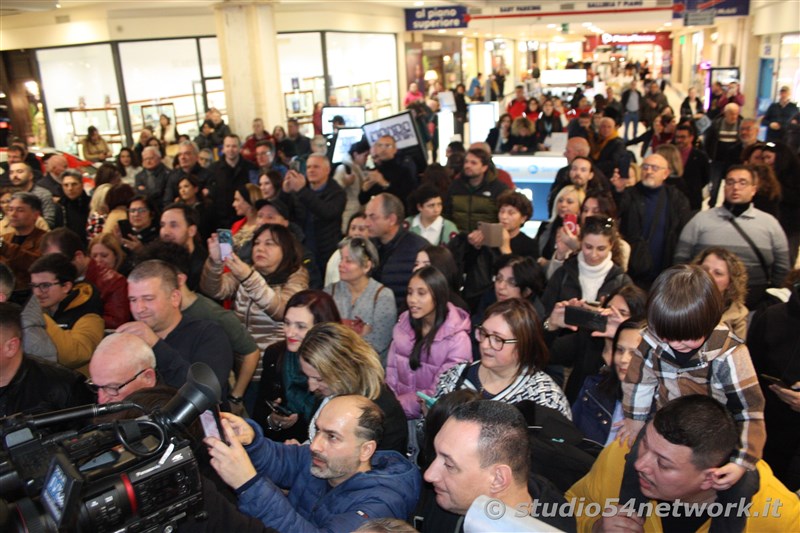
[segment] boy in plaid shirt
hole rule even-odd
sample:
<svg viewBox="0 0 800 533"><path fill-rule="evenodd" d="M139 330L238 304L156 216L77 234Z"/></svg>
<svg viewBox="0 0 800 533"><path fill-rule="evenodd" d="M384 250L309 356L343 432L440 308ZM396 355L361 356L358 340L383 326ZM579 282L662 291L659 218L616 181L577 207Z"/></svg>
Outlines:
<svg viewBox="0 0 800 533"><path fill-rule="evenodd" d="M619 434L622 441L629 440L631 444L652 413L653 403L657 409L673 399L690 394L705 394L724 404L740 428L740 446L728 464L717 468L714 474L714 490L726 490L735 484L747 470L754 470L756 462L761 459L766 437L763 412L764 400L747 347L720 322L724 310L722 297L711 277L698 265L678 265L670 268L661 273L652 286L648 302L647 326L642 333L642 343L630 363L623 387L623 408L625 420Z"/></svg>

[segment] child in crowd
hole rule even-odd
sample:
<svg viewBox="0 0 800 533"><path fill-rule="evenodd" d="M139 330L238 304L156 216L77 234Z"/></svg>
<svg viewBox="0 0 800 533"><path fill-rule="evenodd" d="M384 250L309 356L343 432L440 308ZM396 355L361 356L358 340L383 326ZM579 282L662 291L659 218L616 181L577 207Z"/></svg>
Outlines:
<svg viewBox="0 0 800 533"><path fill-rule="evenodd" d="M651 414L651 407L655 401L656 409L678 397L698 393L710 396L726 406L741 429L740 447L728 464L715 469L713 476L713 488L720 491L729 489L749 470L753 470L762 453L766 438L764 419L764 400L747 347L720 322L724 307L722 297L711 277L699 265L680 265L669 268L660 274L652 287L648 302L647 317L648 326L642 331L642 343L630 363L623 385L624 424L619 433L622 442L628 440L631 444Z"/></svg>

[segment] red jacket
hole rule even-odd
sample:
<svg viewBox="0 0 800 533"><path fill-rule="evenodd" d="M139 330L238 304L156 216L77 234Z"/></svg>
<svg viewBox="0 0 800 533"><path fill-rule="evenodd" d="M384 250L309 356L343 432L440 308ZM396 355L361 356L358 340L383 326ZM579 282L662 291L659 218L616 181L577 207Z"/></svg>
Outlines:
<svg viewBox="0 0 800 533"><path fill-rule="evenodd" d="M527 99L520 100L516 98L510 102L507 107L507 113L511 116L512 120L523 116L527 109Z"/></svg>
<svg viewBox="0 0 800 533"><path fill-rule="evenodd" d="M99 292L103 305L103 317L106 329L114 329L131 320L126 278L117 272L107 268L90 259L89 265L85 273L85 280L95 286Z"/></svg>

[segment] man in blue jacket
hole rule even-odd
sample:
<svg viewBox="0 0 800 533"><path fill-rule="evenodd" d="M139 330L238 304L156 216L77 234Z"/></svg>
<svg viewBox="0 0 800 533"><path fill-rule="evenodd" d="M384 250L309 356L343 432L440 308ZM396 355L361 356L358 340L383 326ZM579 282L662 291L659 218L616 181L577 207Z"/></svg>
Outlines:
<svg viewBox="0 0 800 533"><path fill-rule="evenodd" d="M324 406L315 422L317 431L310 445L299 446L276 443L264 437L259 425L224 412L222 423L229 445L214 437L206 438L212 465L223 480L237 492L240 511L263 520L264 524L282 531L303 532L351 532L370 519L391 517L405 519L415 508L420 490L420 474L416 467L395 451L375 451L382 435L383 413L373 402L363 396L347 395L333 398ZM289 489L288 496L281 489Z"/></svg>

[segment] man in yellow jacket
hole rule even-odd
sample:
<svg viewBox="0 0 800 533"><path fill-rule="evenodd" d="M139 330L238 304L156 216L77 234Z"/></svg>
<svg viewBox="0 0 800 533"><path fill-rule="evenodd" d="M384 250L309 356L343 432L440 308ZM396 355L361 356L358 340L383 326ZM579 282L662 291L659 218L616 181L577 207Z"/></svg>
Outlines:
<svg viewBox="0 0 800 533"><path fill-rule="evenodd" d="M779 532L797 531L800 526L800 500L775 477L767 464L762 460L728 491L714 491L712 473L715 468L726 463L738 444L738 433L734 421L723 406L708 396L691 395L678 398L665 405L644 428L632 450L615 441L602 452L589 473L569 489L566 495L567 502L574 501L579 532L622 531L726 531Z"/></svg>

